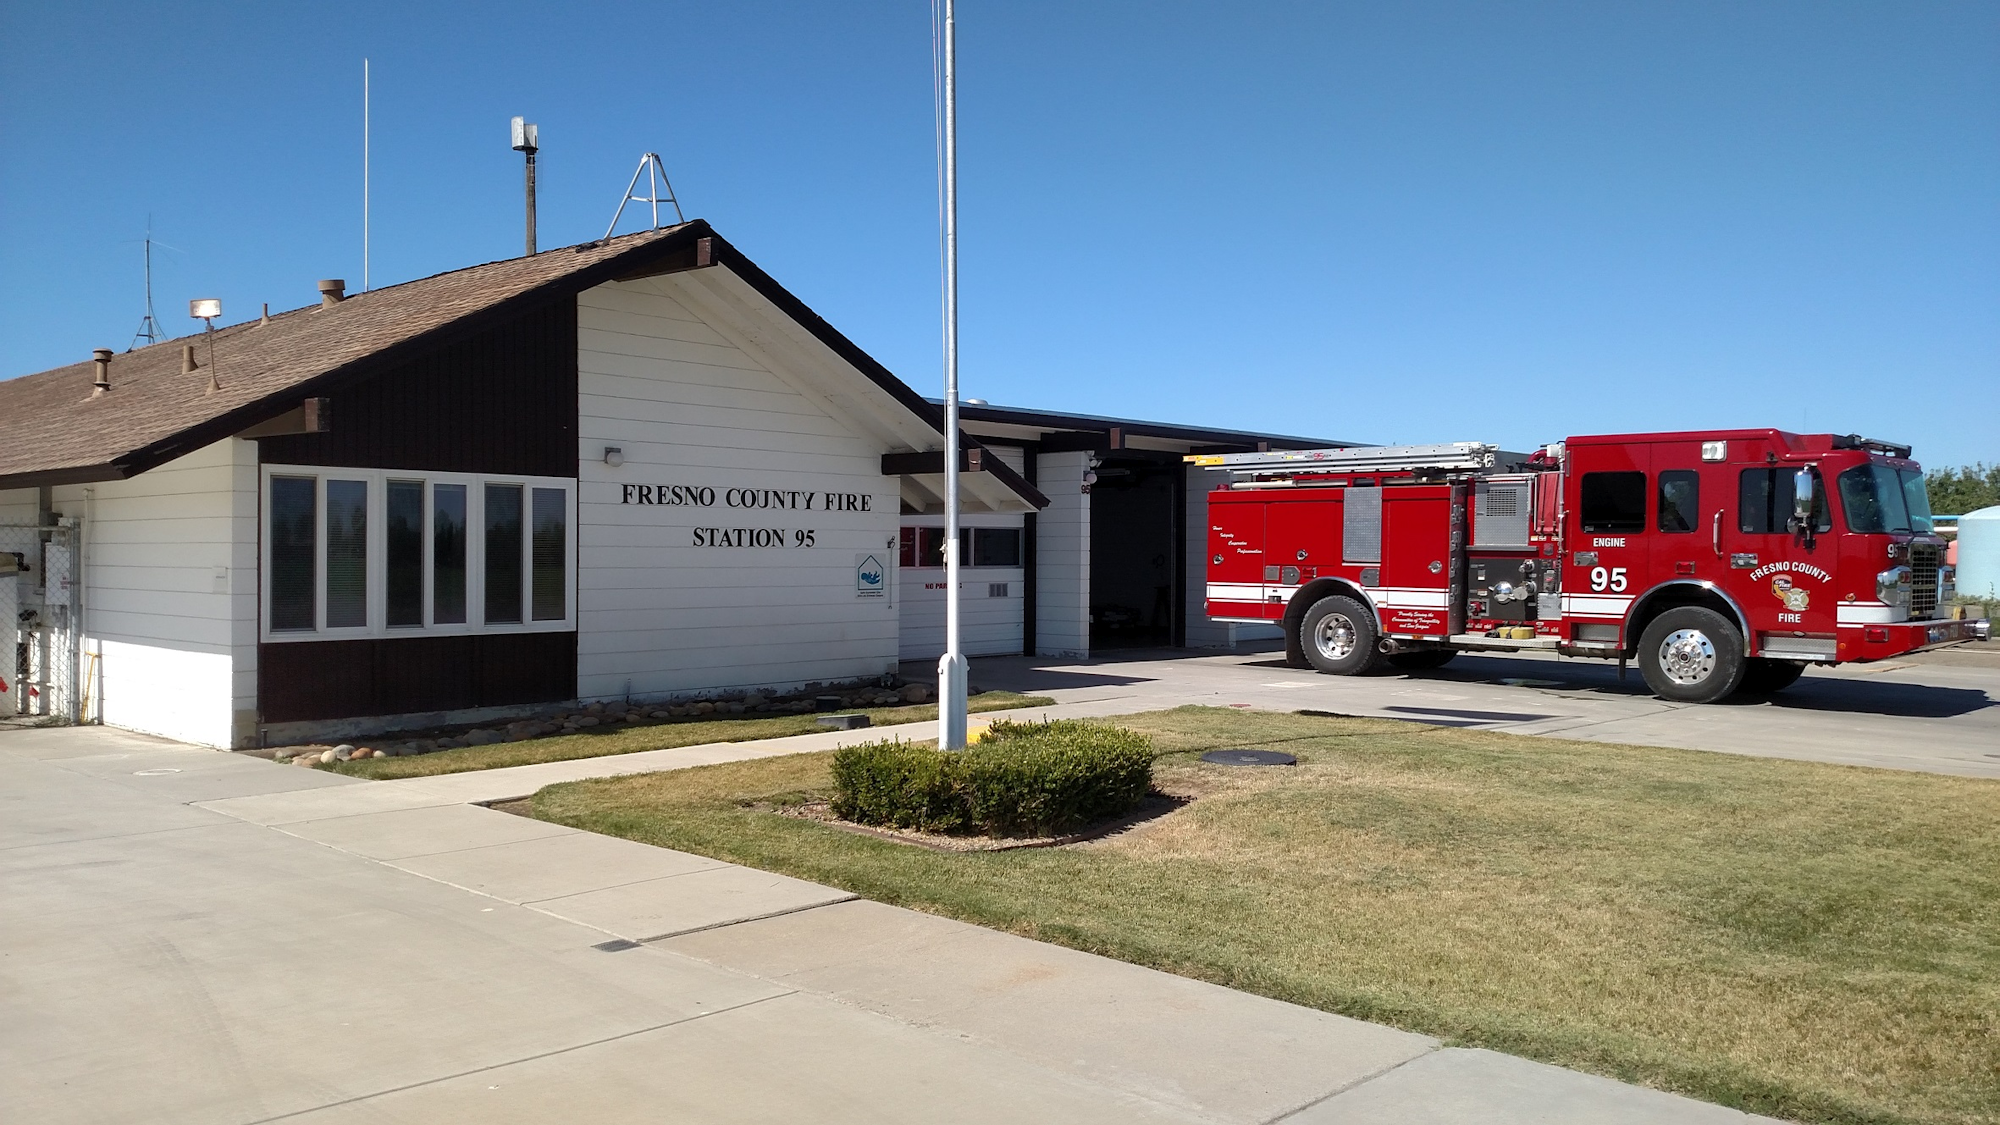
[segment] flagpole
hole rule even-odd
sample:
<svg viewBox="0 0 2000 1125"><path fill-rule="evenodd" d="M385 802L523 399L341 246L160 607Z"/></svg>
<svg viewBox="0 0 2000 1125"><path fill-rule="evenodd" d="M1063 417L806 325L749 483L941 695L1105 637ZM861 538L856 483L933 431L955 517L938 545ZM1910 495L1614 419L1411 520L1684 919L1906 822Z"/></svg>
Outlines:
<svg viewBox="0 0 2000 1125"><path fill-rule="evenodd" d="M939 663L939 746L950 751L966 747L969 665L960 647L960 551L958 337L956 215L955 30L954 0L943 0L942 45L945 294L944 298L945 376L945 491L946 649Z"/></svg>

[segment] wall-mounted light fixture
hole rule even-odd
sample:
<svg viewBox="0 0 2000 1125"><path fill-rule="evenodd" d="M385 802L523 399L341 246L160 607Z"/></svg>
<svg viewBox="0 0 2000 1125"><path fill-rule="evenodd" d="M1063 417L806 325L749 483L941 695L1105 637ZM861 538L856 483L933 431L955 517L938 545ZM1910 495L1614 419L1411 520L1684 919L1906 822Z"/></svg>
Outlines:
<svg viewBox="0 0 2000 1125"><path fill-rule="evenodd" d="M603 462L610 467L620 467L624 462L624 457L621 447L608 446L604 448Z"/></svg>

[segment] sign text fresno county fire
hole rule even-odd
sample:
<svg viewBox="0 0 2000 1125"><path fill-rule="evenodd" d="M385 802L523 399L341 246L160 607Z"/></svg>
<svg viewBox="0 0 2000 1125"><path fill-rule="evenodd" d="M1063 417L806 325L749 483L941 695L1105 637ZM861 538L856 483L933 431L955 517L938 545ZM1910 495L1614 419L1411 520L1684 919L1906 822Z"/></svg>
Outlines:
<svg viewBox="0 0 2000 1125"><path fill-rule="evenodd" d="M625 484L621 486L621 505L712 508L719 506L732 509L872 513L873 496L865 493L810 490L730 487L719 490L710 486L658 484ZM816 529L760 527L696 527L691 530L693 547L769 548L806 548L816 546Z"/></svg>

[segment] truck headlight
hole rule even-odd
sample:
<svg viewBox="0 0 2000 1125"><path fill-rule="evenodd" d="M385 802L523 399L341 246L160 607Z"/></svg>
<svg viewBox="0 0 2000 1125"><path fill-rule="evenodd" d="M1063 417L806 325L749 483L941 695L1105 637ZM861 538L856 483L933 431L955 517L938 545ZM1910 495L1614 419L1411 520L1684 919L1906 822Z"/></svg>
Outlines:
<svg viewBox="0 0 2000 1125"><path fill-rule="evenodd" d="M1955 566L1945 565L1938 568L1939 602L1949 601L1955 596Z"/></svg>
<svg viewBox="0 0 2000 1125"><path fill-rule="evenodd" d="M1877 579L1878 598L1888 605L1904 605L1908 604L1913 575L1909 568L1899 566L1880 572Z"/></svg>

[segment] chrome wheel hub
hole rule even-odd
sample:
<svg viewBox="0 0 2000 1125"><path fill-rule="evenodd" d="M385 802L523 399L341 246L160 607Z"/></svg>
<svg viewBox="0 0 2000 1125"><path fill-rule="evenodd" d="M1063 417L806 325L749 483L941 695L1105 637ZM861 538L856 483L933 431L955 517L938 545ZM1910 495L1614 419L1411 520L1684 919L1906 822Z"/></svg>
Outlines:
<svg viewBox="0 0 2000 1125"><path fill-rule="evenodd" d="M1715 647L1701 630L1683 629L1669 634L1662 643L1659 654L1661 668L1669 680L1676 684L1690 686L1704 682L1715 670L1717 655Z"/></svg>
<svg viewBox="0 0 2000 1125"><path fill-rule="evenodd" d="M1318 623L1314 636L1316 647L1325 659L1337 661L1345 658L1355 652L1357 641L1357 631L1353 623L1344 613L1330 613Z"/></svg>

